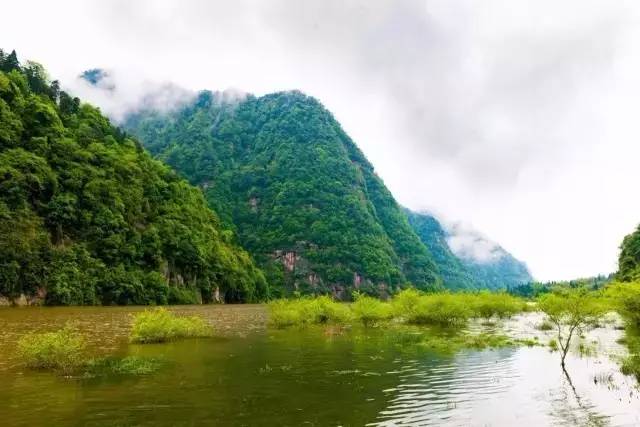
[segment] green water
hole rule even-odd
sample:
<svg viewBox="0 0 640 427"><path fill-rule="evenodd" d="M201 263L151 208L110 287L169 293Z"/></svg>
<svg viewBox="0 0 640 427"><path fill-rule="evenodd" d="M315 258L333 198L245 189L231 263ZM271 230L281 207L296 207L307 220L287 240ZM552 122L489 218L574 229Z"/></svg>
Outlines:
<svg viewBox="0 0 640 427"><path fill-rule="evenodd" d="M240 426L289 426L435 425L510 426L525 423L529 426L560 425L640 425L640 402L636 380L622 375L613 357L624 355L625 348L615 343L622 333L611 325L590 332L584 340L596 350L589 358L572 352L567 362L571 385L559 367L559 355L539 346L440 354L419 349L415 344L425 329L379 329L316 327L299 330L272 330L266 327L263 305L176 307L171 310L191 314L203 314L216 328L218 337L154 345L131 345L126 341L132 313L142 308L50 308L0 309L0 426L126 425L195 426L201 425ZM28 330L53 330L70 321L89 337L92 353L160 357L165 363L157 373L139 377L63 378L51 373L29 371L22 366L14 351L17 338ZM551 335L534 329L538 314L526 314L496 328L513 336L535 336L547 341ZM476 324L473 329L490 329Z"/></svg>

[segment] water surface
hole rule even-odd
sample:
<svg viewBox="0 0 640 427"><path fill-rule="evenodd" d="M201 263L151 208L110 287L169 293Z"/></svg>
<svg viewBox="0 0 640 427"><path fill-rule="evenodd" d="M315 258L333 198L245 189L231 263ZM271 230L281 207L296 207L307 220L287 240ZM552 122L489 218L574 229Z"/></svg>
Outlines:
<svg viewBox="0 0 640 427"><path fill-rule="evenodd" d="M86 425L92 426L133 425L187 426L204 425L326 426L403 425L501 426L588 425L640 425L640 402L636 379L621 375L615 358L625 354L625 348L615 343L622 334L612 323L588 333L584 340L593 353L587 357L573 351L567 361L569 380L560 368L559 355L539 346L439 354L417 346L426 328L363 329L332 326L282 330L267 329L265 309L260 305L174 307L170 309L184 314L202 314L216 327L217 337L153 345L132 345L126 341L132 313L143 309L138 307L32 308L0 309L0 403L1 425L13 426ZM55 330L69 322L88 335L91 353L160 357L166 364L155 374L139 377L63 378L50 373L25 370L15 354L15 341L27 330ZM494 326L471 325L472 330L499 330L513 336L538 336L539 341L547 342L551 334L534 329L541 317L534 312Z"/></svg>

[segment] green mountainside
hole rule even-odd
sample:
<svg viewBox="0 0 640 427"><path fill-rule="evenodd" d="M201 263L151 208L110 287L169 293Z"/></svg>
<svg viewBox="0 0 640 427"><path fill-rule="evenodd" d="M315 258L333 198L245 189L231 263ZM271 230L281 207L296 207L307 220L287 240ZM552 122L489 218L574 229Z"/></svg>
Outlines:
<svg viewBox="0 0 640 427"><path fill-rule="evenodd" d="M470 257L457 255L451 250L447 241L450 235L432 215L406 211L411 225L417 234L433 255L435 261L438 266L446 287L452 289L479 289L483 288L498 289L513 287L531 282L533 280L525 264L519 261L499 246L495 245L492 249L492 259L480 262ZM477 239L483 239L479 235Z"/></svg>
<svg viewBox="0 0 640 427"><path fill-rule="evenodd" d="M19 64L15 52L6 54L0 50L0 296L6 300L24 295L53 304L134 304L210 301L218 297L230 301L250 301L265 298L267 291L264 276L254 265L249 255L235 244L232 233L222 229L216 216L208 207L201 193L161 163L151 158L137 143L115 127L95 108L61 91L57 81L50 82L41 66L34 63Z"/></svg>
<svg viewBox="0 0 640 427"><path fill-rule="evenodd" d="M620 252L618 262L618 266L619 270L616 276L618 280L625 281L636 281L640 280L640 226L638 226L634 232L626 236L625 237L620 247Z"/></svg>
<svg viewBox="0 0 640 427"><path fill-rule="evenodd" d="M173 112L141 111L130 116L123 126L137 136L148 150L202 189L210 206L219 214L225 226L237 233L240 242L266 271L270 284L284 284L279 289L284 295L293 292L331 292L344 298L353 288L382 295L409 282L424 290L441 286L438 269L430 253L411 228L405 215L365 157L332 116L317 100L297 92L284 92L258 97L250 96L240 99L229 99L222 94L204 91L191 103Z"/></svg>

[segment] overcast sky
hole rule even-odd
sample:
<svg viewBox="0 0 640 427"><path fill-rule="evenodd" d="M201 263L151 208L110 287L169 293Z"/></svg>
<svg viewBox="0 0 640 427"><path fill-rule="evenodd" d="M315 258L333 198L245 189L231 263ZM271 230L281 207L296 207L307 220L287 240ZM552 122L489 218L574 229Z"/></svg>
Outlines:
<svg viewBox="0 0 640 427"><path fill-rule="evenodd" d="M233 88L257 94L297 88L322 101L366 154L400 203L415 209L429 209L452 221L461 221L482 231L528 264L535 277L542 280L571 278L615 271L620 240L640 222L640 1L519 1L371 1L320 0L254 1L128 1L18 1L3 5L0 48L17 50L21 58L37 60L68 87L80 71L100 66L126 77L128 92L138 95L143 81L170 82L192 90Z"/></svg>

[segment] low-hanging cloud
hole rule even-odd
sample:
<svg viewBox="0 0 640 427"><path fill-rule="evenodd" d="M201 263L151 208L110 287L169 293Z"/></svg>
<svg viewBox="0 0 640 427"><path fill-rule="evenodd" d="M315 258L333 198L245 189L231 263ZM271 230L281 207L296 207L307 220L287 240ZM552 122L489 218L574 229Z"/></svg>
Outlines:
<svg viewBox="0 0 640 427"><path fill-rule="evenodd" d="M52 73L80 95L86 94L73 81L81 71L98 66L113 72L120 97L89 98L114 117L140 103L152 82L170 82L194 95L198 90L236 87L259 95L276 90L299 89L319 98L332 111L369 158L401 203L410 207L435 209L445 217L470 223L528 263L537 279L561 279L613 271L620 241L640 220L640 199L634 197L640 173L634 162L640 155L640 130L636 116L640 108L640 4L634 1L576 0L559 1L385 0L339 0L307 1L287 0L185 1L169 0L84 2L77 0L54 4L38 4L39 15L33 17L31 1L13 2L7 12L14 16L29 14L32 20L29 29L17 20L4 20L0 33L4 46L45 64ZM157 100L170 109L174 95ZM49 35L41 38L32 28Z"/></svg>

